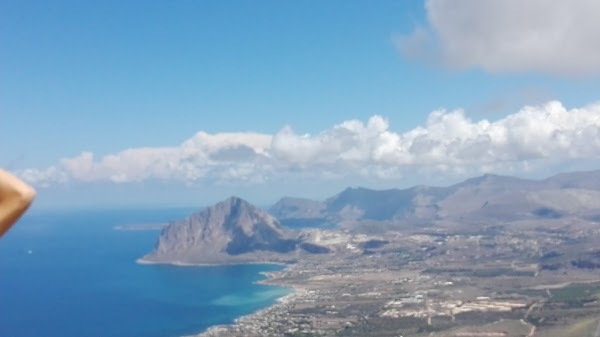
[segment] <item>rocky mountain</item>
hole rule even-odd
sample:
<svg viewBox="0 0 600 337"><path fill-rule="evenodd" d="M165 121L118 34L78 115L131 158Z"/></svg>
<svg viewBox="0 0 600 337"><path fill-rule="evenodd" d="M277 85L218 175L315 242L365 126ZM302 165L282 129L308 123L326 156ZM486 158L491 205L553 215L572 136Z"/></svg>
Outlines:
<svg viewBox="0 0 600 337"><path fill-rule="evenodd" d="M337 227L385 237L386 230L437 225L442 226L520 224L528 221L535 226L541 226L550 221L560 221L577 218L584 220L600 221L600 170L596 171L565 173L542 180L530 180L494 175L484 175L447 187L418 186L407 189L374 190L363 188L349 188L321 202L297 198L284 198L270 209L280 220L239 198L233 197L179 221L173 221L162 232L154 251L143 258L146 262L223 264L228 263L263 262L289 262L301 258L305 254L324 254L340 250L339 246L346 247L337 230L333 235L326 230L306 231L296 231L282 225L329 228L321 224L332 224Z"/></svg>
<svg viewBox="0 0 600 337"><path fill-rule="evenodd" d="M438 187L418 186L407 189L374 190L363 188L349 188L323 202L305 200L301 203L296 203L292 211L284 207L278 207L277 214L280 220L284 222L291 218L297 218L299 214L317 220L340 224L372 223L377 222L395 226L418 225L445 222L476 223L501 223L519 220L556 218L576 216L592 219L600 219L600 170L595 171L564 173L542 180L530 180L489 174L478 177L447 187ZM306 210L302 209L302 205L312 205ZM315 205L319 205L319 212L314 212Z"/></svg>
<svg viewBox="0 0 600 337"><path fill-rule="evenodd" d="M318 218L324 216L325 206L323 202L302 198L298 198L284 197L271 207L269 209L269 213L278 218L283 215L286 218L303 219Z"/></svg>
<svg viewBox="0 0 600 337"><path fill-rule="evenodd" d="M306 227L331 227L326 218L325 208L326 206L324 202L301 198L296 198L284 197L271 207L268 209L269 213L278 218L284 226L298 229Z"/></svg>
<svg viewBox="0 0 600 337"><path fill-rule="evenodd" d="M421 217L429 217L435 210L434 206L434 202L444 197L446 193L445 189L423 186L417 186L409 189L370 190L365 188L349 188L325 201L327 214L332 217L337 219L337 221L365 219L381 221L406 218L407 219L415 219Z"/></svg>
<svg viewBox="0 0 600 337"><path fill-rule="evenodd" d="M161 233L154 251L143 258L144 262L170 262L218 264L225 263L236 263L265 261L274 262L287 259L286 254L295 250L297 246L296 234L280 225L277 219L247 202L237 197L232 197L224 201L193 214L183 220L171 222Z"/></svg>

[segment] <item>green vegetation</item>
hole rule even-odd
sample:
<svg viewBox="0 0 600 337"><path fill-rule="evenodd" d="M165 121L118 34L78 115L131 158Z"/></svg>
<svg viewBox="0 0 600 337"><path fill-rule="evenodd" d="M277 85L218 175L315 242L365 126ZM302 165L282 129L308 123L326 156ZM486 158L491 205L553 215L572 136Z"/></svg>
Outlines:
<svg viewBox="0 0 600 337"><path fill-rule="evenodd" d="M600 283L593 283L591 284L572 284L562 288L549 290L551 291L553 301L563 301L563 302L580 301L590 299L594 296L600 294Z"/></svg>

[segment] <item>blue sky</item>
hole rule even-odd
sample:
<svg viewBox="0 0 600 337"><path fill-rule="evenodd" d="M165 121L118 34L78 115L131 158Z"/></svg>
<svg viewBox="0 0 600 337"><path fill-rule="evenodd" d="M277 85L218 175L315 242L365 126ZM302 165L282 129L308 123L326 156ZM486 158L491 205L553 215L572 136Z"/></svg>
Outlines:
<svg viewBox="0 0 600 337"><path fill-rule="evenodd" d="M100 204L204 204L234 193L265 205L284 195L323 198L346 186L404 187L416 184L445 184L486 172L538 177L567 169L595 169L600 151L594 141L600 126L598 115L600 54L595 42L600 30L593 17L595 3L583 0L572 1L568 7L535 0L523 6L517 1L430 0L420 1L9 1L0 2L0 141L0 165L24 177L38 188L41 205ZM515 124L535 127L550 120L543 133L531 139L522 135L537 134ZM430 114L444 108L436 123ZM531 114L522 111L524 106L533 106Z"/></svg>

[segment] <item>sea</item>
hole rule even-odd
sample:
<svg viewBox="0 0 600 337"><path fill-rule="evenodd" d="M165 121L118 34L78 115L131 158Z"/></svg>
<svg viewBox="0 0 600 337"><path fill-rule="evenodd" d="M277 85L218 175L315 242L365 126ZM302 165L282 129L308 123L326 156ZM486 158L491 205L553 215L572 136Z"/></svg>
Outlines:
<svg viewBox="0 0 600 337"><path fill-rule="evenodd" d="M160 230L115 230L117 226L164 223L170 220L183 218L196 209L188 208L144 209L127 209L30 210L0 241L0 337L33 337L46 336L69 337L171 337L197 334L214 325L232 323L235 318L246 315L273 304L279 298L289 293L290 289L256 284L265 277L261 272L279 271L282 266L268 265L249 265L194 267L137 264L136 260L153 249Z"/></svg>

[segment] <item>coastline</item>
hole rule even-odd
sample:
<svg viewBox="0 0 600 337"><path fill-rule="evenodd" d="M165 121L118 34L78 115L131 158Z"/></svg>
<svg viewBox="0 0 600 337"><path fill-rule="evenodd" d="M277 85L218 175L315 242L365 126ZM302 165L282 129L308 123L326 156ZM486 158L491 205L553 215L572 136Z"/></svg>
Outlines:
<svg viewBox="0 0 600 337"><path fill-rule="evenodd" d="M284 266L288 267L294 264L279 262L257 262L255 261L249 262L211 263L193 263L181 261L177 261L165 262L149 260L143 258L139 258L135 261L137 264L148 265L170 265L184 267L199 267L222 266L247 265L271 265Z"/></svg>
<svg viewBox="0 0 600 337"><path fill-rule="evenodd" d="M223 333L229 332L237 327L251 323L257 320L272 314L292 303L306 290L302 288L287 285L285 288L292 289L291 293L276 299L273 304L249 314L238 317L230 324L221 324L212 326L197 334L181 336L184 337L216 337ZM262 284L265 280L258 282ZM277 286L274 284L268 284L270 285Z"/></svg>
<svg viewBox="0 0 600 337"><path fill-rule="evenodd" d="M267 316L285 308L288 305L296 301L296 299L308 290L291 284L279 284L272 281L276 278L280 276L295 264L275 262L213 263L215 264L203 263L192 263L180 261L164 262L155 261L139 258L135 263L145 265L169 265L181 267L209 267L224 266L247 265L270 265L285 266L282 270L274 272L270 271L262 271L258 274L265 276L265 279L255 282L264 285L289 289L291 292L281 297L276 298L274 303L251 313L237 317L231 323L214 325L196 334L180 336L183 337L215 337L239 326L246 325L256 320Z"/></svg>
<svg viewBox="0 0 600 337"><path fill-rule="evenodd" d="M297 262L293 264L286 264L285 268L279 271L273 272L260 272L260 274L266 276L266 278L257 282L259 284L285 288L290 290L290 293L276 299L275 302L268 306L246 315L243 315L235 319L232 323L224 324L214 325L199 333L181 337L219 337L225 334L229 336L233 333L242 336L263 336L265 333L257 322L264 322L269 321L274 317L280 317L285 316L289 309L298 303L302 302L303 298L312 297L314 292L305 287L292 283L281 281L288 272L300 266Z"/></svg>

